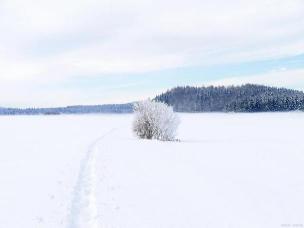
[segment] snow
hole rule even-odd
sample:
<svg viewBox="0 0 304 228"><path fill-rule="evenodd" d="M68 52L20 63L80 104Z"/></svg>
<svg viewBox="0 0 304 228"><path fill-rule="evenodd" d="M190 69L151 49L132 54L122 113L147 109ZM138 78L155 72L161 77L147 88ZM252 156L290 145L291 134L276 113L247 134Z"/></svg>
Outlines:
<svg viewBox="0 0 304 228"><path fill-rule="evenodd" d="M304 113L220 114L179 114L181 121L178 137L181 142L164 142L137 139L132 133L132 115L8 116L0 117L1 136L0 177L0 227L18 228L23 227L64 228L132 228L136 227L145 228L233 227L260 228L295 226L304 226L304 175L304 147L302 132L304 128Z"/></svg>

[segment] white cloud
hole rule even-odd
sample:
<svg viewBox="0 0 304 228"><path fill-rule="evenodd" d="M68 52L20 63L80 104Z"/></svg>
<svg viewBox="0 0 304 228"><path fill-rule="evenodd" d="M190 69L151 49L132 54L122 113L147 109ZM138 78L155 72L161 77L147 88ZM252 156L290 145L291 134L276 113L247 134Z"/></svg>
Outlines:
<svg viewBox="0 0 304 228"><path fill-rule="evenodd" d="M80 75L84 76L123 73L139 73L186 66L207 66L211 64L221 64L277 58L304 53L304 4L303 0L257 0L253 1L233 0L229 1L221 0L190 0L186 1L168 0L144 0L85 0L1 0L0 5L0 84L4 85L8 81L15 82L9 86L18 94L18 90L28 85L25 81L30 80L35 84L71 80Z"/></svg>
<svg viewBox="0 0 304 228"><path fill-rule="evenodd" d="M226 86L233 85L241 85L249 83L254 84L259 84L272 86L279 87L283 87L301 90L304 91L304 69L294 70L289 70L285 68L281 68L283 69L274 70L270 72L261 74L239 77L231 77L224 79L220 80L210 81L205 84L212 85L222 85Z"/></svg>
<svg viewBox="0 0 304 228"><path fill-rule="evenodd" d="M301 17L304 13L304 2L300 0L266 0L246 1L238 0L226 1L222 0L206 1L191 0L187 1L160 0L148 1L139 1L121 0L115 1L105 0L101 1L93 0L86 1L56 0L49 1L27 0L2 0L0 27L5 31L0 39L1 45L6 47L8 55L23 56L34 63L44 60L45 71L48 71L48 61L58 65L64 60L67 68L77 66L99 72L118 71L156 70L164 66L175 67L180 64L188 65L233 62L299 54L304 47L304 21ZM54 61L59 56L58 61Z"/></svg>

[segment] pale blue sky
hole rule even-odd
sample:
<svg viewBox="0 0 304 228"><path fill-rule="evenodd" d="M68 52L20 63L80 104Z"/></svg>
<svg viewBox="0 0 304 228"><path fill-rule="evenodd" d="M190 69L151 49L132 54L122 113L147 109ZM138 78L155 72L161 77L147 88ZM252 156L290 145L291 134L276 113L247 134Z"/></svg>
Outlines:
<svg viewBox="0 0 304 228"><path fill-rule="evenodd" d="M2 0L0 4L0 106L22 107L33 106L58 106L80 104L118 103L144 99L178 85L225 85L255 83L299 89L304 91L304 2L300 0L259 0L251 1L233 0L229 1L221 0L155 1L125 0L110 1L106 0L55 0L51 1L25 0Z"/></svg>

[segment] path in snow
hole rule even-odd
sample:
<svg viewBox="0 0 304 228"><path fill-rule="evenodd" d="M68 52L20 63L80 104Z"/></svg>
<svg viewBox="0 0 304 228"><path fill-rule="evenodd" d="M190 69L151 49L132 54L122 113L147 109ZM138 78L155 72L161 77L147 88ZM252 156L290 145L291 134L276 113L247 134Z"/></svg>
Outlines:
<svg viewBox="0 0 304 228"><path fill-rule="evenodd" d="M84 158L81 163L80 171L78 177L76 184L73 191L73 195L68 222L68 228L99 228L99 215L96 202L96 185L97 181L96 166L96 159L97 145L116 129L112 129L97 139L90 145L85 157Z"/></svg>

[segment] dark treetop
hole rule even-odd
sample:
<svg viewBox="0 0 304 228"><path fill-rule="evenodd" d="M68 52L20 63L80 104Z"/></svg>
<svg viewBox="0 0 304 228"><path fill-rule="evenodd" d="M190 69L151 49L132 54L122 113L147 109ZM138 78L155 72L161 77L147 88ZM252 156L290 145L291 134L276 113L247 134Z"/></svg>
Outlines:
<svg viewBox="0 0 304 228"><path fill-rule="evenodd" d="M192 87L188 86L184 87L176 87L160 95L156 96L155 100L163 102L173 107L175 111L182 112L268 112L285 111L304 110L304 92L289 89L264 86L260 85L247 84L242 86L233 86L225 87L221 86L217 87L212 86L206 87Z"/></svg>

